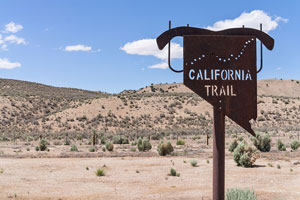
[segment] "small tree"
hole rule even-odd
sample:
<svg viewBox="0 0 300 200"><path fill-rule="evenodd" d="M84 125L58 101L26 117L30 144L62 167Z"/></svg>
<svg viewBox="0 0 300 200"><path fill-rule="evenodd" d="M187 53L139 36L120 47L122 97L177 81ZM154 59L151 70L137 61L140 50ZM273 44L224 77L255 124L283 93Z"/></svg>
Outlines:
<svg viewBox="0 0 300 200"><path fill-rule="evenodd" d="M97 136L96 131L97 130L93 130L92 144L94 147L97 143L98 144Z"/></svg>

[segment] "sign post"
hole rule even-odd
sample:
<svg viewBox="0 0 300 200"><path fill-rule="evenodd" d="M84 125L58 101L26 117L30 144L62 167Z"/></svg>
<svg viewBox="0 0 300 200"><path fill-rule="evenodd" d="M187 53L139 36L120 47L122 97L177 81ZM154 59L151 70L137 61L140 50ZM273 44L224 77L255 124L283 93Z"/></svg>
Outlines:
<svg viewBox="0 0 300 200"><path fill-rule="evenodd" d="M213 142L213 200L222 200L224 199L225 189L225 116L223 111L216 107L213 107L213 109L214 115L213 113L214 121Z"/></svg>
<svg viewBox="0 0 300 200"><path fill-rule="evenodd" d="M245 130L255 137L255 134L251 127L250 120L256 120L257 116L257 74L262 68L262 44L261 47L261 66L257 72L256 59L256 39L258 39L271 51L274 45L274 39L262 31L249 28L236 28L219 31L213 31L205 29L190 27L179 27L171 29L171 22L169 22L169 30L164 32L156 39L158 47L161 51L168 43L168 64L170 69L175 72L184 72L183 77L185 85L204 99L213 106L214 120L213 145L213 200L224 200L225 194L225 115L245 129ZM183 70L176 70L172 68L170 61L170 41L177 36L183 36Z"/></svg>

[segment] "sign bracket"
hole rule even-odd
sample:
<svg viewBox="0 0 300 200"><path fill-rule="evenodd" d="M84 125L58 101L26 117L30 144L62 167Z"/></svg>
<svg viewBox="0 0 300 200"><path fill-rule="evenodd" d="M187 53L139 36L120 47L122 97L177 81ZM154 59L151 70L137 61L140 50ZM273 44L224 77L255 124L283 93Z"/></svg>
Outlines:
<svg viewBox="0 0 300 200"><path fill-rule="evenodd" d="M168 44L168 65L169 67L173 72L180 73L184 71L184 69L180 70L175 70L173 67L172 69L171 62L171 57L170 59L171 55L170 57L171 51L171 39ZM171 21L169 21L169 31L171 28ZM186 26L189 27L189 26L190 25Z"/></svg>

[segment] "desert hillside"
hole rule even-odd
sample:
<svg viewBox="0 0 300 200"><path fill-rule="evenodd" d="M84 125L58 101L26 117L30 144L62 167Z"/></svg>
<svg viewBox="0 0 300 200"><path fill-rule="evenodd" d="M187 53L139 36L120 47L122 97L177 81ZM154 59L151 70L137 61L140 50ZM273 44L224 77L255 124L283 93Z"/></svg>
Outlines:
<svg viewBox="0 0 300 200"><path fill-rule="evenodd" d="M68 88L64 88L54 87L36 83L14 80L0 79L0 110L1 114L0 118L1 122L0 127L2 133L2 137L11 137L13 133L15 137L21 137L28 134L50 134L71 133L75 132L84 134L93 130L115 133L118 132L140 132L185 131L211 133L211 116L212 110L211 106L202 99L192 92L181 83L167 84L154 84L138 90L127 90L117 94L111 94ZM298 130L300 121L300 86L299 81L290 80L266 79L258 81L258 117L256 122L252 122L253 128L257 131L282 131L286 132ZM243 131L230 120L227 120L227 132L232 132Z"/></svg>

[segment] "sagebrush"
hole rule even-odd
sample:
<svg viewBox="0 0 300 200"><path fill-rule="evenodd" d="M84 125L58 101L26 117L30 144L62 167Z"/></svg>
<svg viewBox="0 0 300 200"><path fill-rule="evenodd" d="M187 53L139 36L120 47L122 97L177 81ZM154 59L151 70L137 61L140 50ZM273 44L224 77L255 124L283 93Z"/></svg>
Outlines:
<svg viewBox="0 0 300 200"><path fill-rule="evenodd" d="M259 134L257 134L256 137L252 138L253 143L256 148L262 152L269 152L271 148L271 139L269 135L267 134L263 135L263 136Z"/></svg>
<svg viewBox="0 0 300 200"><path fill-rule="evenodd" d="M232 189L228 189L226 193L226 200L257 200L257 199L256 195L254 191L249 189L241 189L236 188Z"/></svg>
<svg viewBox="0 0 300 200"><path fill-rule="evenodd" d="M258 155L255 149L249 145L244 141L238 145L235 149L233 153L234 160L237 164L238 166L247 167L252 167L258 157Z"/></svg>
<svg viewBox="0 0 300 200"><path fill-rule="evenodd" d="M159 155L163 156L170 155L174 150L174 149L171 143L170 142L164 143L163 142L159 144L157 148L158 154L159 152Z"/></svg>

